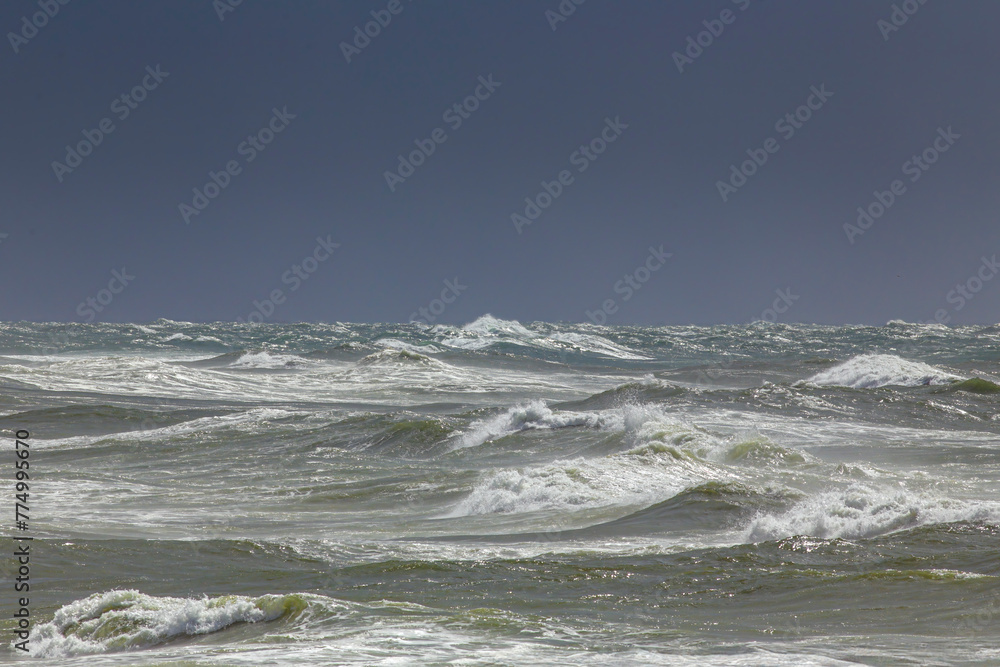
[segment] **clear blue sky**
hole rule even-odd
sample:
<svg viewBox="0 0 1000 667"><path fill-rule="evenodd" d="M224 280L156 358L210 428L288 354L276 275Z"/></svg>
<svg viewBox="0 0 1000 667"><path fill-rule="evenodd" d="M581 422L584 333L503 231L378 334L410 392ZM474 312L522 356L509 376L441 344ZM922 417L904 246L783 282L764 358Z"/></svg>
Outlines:
<svg viewBox="0 0 1000 667"><path fill-rule="evenodd" d="M35 0L9 0L0 9L4 122L0 128L0 274L3 286L0 320L82 321L235 320L281 289L270 321L403 321L447 292L440 321L464 323L484 313L517 320L580 321L613 298L612 324L735 323L758 318L787 288L795 298L780 321L881 324L890 319L926 320L943 311L951 324L998 322L1000 283L982 261L1000 252L1000 92L1000 5L990 0L894 3L886 1L804 2L761 0L686 2L588 0L579 5L551 0L532 2L245 1L220 16L221 0L70 2L48 18ZM893 203L859 235L844 231L877 196ZM560 193L530 225L512 222L544 188ZM181 213L211 177L228 184L195 216ZM751 156L767 160L734 191L718 186ZM69 172L66 146L87 142L84 131L101 142ZM419 148L435 148L411 173L398 158ZM376 19L392 19L359 47L345 48ZM938 140L934 164L910 165ZM660 245L671 257L646 263ZM88 317L88 297L102 306Z"/></svg>

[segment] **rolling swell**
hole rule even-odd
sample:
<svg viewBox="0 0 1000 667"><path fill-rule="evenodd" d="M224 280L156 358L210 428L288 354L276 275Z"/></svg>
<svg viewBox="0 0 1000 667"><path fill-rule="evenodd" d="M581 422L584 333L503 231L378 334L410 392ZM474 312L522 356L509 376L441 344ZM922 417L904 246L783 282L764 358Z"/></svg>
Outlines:
<svg viewBox="0 0 1000 667"><path fill-rule="evenodd" d="M324 429L332 438L327 444L376 455L427 456L437 448L442 447L455 430L454 421L438 417L423 418L413 413L365 413L351 416L337 421Z"/></svg>
<svg viewBox="0 0 1000 667"><path fill-rule="evenodd" d="M755 514L766 510L775 511L789 507L799 495L782 492L757 490L734 482L708 482L685 490L668 499L619 518L582 528L561 530L556 529L516 534L448 536L432 538L445 541L481 541L493 543L578 541L622 537L652 536L684 531L704 531L709 532L736 527Z"/></svg>
<svg viewBox="0 0 1000 667"><path fill-rule="evenodd" d="M993 394L1000 393L1000 385L985 379L975 377L955 383L949 389L956 391L962 391L977 394Z"/></svg>
<svg viewBox="0 0 1000 667"><path fill-rule="evenodd" d="M631 403L659 403L683 396L690 392L683 387L655 380L651 378L638 382L630 382L591 396L583 400L564 402L553 406L565 410L605 410Z"/></svg>
<svg viewBox="0 0 1000 667"><path fill-rule="evenodd" d="M111 405L72 404L58 407L22 411L0 417L0 427L17 428L24 424L31 424L33 428L48 437L61 437L85 435L105 435L113 433L166 427L201 418L229 414L230 410L189 409L157 411Z"/></svg>

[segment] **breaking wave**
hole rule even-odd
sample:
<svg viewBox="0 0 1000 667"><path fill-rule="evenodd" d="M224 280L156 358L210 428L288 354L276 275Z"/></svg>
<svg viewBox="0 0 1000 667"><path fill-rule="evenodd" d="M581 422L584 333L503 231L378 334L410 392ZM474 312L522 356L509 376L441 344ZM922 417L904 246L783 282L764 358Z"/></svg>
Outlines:
<svg viewBox="0 0 1000 667"><path fill-rule="evenodd" d="M965 378L924 363L906 360L893 355L879 354L864 354L812 376L803 382L823 386L840 386L860 389L890 386L911 386L948 384Z"/></svg>
<svg viewBox="0 0 1000 667"><path fill-rule="evenodd" d="M845 489L825 491L812 496L785 512L760 516L751 522L746 535L747 541L757 542L796 536L808 536L826 539L843 538L850 539L871 537L924 525L970 521L996 521L1000 516L998 506L920 494L896 488L882 489L869 485L858 484Z"/></svg>
<svg viewBox="0 0 1000 667"><path fill-rule="evenodd" d="M32 656L36 657L55 658L147 648L178 638L209 634L239 623L255 623L272 621L302 612L309 603L303 595L267 595L260 597L228 596L198 599L149 596L134 590L116 590L92 595L64 606L57 611L52 621L37 626L33 636Z"/></svg>

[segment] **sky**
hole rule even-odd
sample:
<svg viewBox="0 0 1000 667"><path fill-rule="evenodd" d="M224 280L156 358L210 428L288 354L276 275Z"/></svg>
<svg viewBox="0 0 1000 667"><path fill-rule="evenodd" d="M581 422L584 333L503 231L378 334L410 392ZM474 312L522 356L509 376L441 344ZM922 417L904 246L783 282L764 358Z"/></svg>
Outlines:
<svg viewBox="0 0 1000 667"><path fill-rule="evenodd" d="M756 319L827 324L883 324L893 319L955 325L1000 322L1000 224L1000 77L999 4L992 0L795 2L780 0L647 1L549 0L507 2L183 0L159 3L10 0L0 7L3 122L0 127L0 320L83 322L213 321L466 323L487 312L505 319L658 325L745 323Z"/></svg>

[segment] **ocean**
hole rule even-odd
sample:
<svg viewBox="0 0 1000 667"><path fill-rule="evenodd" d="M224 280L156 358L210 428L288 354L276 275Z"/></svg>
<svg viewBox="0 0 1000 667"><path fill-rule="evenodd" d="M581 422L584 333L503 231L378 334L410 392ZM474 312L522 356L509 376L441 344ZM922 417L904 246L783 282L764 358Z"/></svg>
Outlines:
<svg viewBox="0 0 1000 667"><path fill-rule="evenodd" d="M38 659L64 665L1000 665L1000 326L957 327L892 322L880 327L771 324L643 327L511 322L486 315L464 326L403 324L201 324L160 320L145 324L0 324L0 415L4 482L2 661ZM30 455L26 524L15 525L15 467L21 447ZM30 544L30 591L15 592L18 544ZM27 653L17 646L21 607L28 609Z"/></svg>

